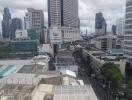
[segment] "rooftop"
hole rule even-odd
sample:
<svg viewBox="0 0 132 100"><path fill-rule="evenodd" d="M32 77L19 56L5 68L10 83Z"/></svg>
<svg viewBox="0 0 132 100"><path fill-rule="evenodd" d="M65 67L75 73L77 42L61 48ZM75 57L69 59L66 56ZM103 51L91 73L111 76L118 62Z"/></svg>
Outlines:
<svg viewBox="0 0 132 100"><path fill-rule="evenodd" d="M68 50L60 50L57 55L57 57L64 58L71 58L72 56L73 51L71 50L72 51Z"/></svg>
<svg viewBox="0 0 132 100"><path fill-rule="evenodd" d="M46 69L46 72L43 68L43 66L39 65L35 66L37 65L25 65L22 67L21 68L17 73L24 74L34 74L41 75L45 75L49 76L47 75L51 76L55 75L53 76L60 75L59 71L47 71Z"/></svg>
<svg viewBox="0 0 132 100"><path fill-rule="evenodd" d="M94 92L91 86L55 86L54 89L54 96L53 100L98 100L97 97Z"/></svg>
<svg viewBox="0 0 132 100"><path fill-rule="evenodd" d="M123 54L123 49L119 48L114 48L111 50L111 54Z"/></svg>
<svg viewBox="0 0 132 100"><path fill-rule="evenodd" d="M97 97L94 92L91 86L90 85L88 86L64 86L60 85L56 86L50 85L45 85L41 84L37 87L36 87L33 93L34 93L33 99L31 100L47 100L46 98L48 97L48 100L94 100L98 100Z"/></svg>
<svg viewBox="0 0 132 100"><path fill-rule="evenodd" d="M75 65L75 61L73 55L73 51L67 50L60 50L57 55L56 58L56 63L58 64L62 64Z"/></svg>
<svg viewBox="0 0 132 100"><path fill-rule="evenodd" d="M28 59L26 60L22 60L16 59L18 60L0 60L0 65L25 65L32 64L33 60Z"/></svg>
<svg viewBox="0 0 132 100"><path fill-rule="evenodd" d="M35 87L36 86L33 86L29 85L31 86L27 85L24 86L20 85L15 85L11 84L13 85L4 85L0 92L0 94L3 96L1 96L3 100L19 100L21 97L21 100L31 100L31 94ZM4 99L5 98L7 99Z"/></svg>

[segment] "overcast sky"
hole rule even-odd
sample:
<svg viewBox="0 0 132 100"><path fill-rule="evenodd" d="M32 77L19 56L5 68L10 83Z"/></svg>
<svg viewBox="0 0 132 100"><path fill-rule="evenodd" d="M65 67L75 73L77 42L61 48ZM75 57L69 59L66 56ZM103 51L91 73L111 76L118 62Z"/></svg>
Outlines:
<svg viewBox="0 0 132 100"><path fill-rule="evenodd" d="M124 18L125 12L125 0L79 0L79 13L81 24L81 28L82 32L85 32L86 28L88 29L88 32L94 32L95 14L98 12L103 12L103 13L108 25L108 31L110 31L111 27L112 24L116 24L116 20L119 18ZM1 23L2 19L3 8L6 7L10 8L10 11L12 15L12 17L18 17L23 19L24 15L25 15L26 9L27 8L31 7L37 9L43 9L44 11L45 20L45 24L46 26L48 22L47 5L47 0L0 0L0 21Z"/></svg>

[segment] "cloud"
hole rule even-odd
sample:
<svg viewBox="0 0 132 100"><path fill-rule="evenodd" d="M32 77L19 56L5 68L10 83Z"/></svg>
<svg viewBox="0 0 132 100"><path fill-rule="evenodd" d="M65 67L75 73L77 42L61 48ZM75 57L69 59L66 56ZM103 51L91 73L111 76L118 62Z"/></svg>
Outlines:
<svg viewBox="0 0 132 100"><path fill-rule="evenodd" d="M103 13L108 25L108 30L109 32L111 28L110 28L112 24L115 24L117 18L123 18L125 14L125 0L79 0L79 14L81 25L81 29L84 33L86 29L87 28L89 32L94 32L95 20L95 14L98 12L103 12ZM2 20L2 15L4 7L6 7L10 8L10 11L12 15L12 17L18 17L23 18L25 14L27 8L29 8L42 9L44 11L45 19L45 24L49 23L48 22L47 4L47 0L0 0L0 23Z"/></svg>

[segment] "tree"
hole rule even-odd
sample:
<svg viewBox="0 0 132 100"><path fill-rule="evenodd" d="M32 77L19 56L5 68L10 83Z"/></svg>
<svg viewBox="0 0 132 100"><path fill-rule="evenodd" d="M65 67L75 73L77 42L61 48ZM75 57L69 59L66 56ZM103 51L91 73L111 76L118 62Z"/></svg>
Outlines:
<svg viewBox="0 0 132 100"><path fill-rule="evenodd" d="M0 45L0 58L6 58L8 56L9 50L8 45L7 45L3 44L5 45Z"/></svg>
<svg viewBox="0 0 132 100"><path fill-rule="evenodd" d="M128 88L131 89L132 89L132 79L130 79L128 83Z"/></svg>
<svg viewBox="0 0 132 100"><path fill-rule="evenodd" d="M132 79L130 79L128 83L127 90L127 91L126 95L128 100L132 100Z"/></svg>
<svg viewBox="0 0 132 100"><path fill-rule="evenodd" d="M112 63L105 63L102 67L101 69L102 73L106 79L107 83L109 80L111 83L111 88L113 91L117 91L121 88L123 81L123 77L119 68L117 68L119 67Z"/></svg>
<svg viewBox="0 0 132 100"><path fill-rule="evenodd" d="M130 81L130 80L132 76L132 68L131 64L127 62L126 65L125 69L126 77L126 82Z"/></svg>

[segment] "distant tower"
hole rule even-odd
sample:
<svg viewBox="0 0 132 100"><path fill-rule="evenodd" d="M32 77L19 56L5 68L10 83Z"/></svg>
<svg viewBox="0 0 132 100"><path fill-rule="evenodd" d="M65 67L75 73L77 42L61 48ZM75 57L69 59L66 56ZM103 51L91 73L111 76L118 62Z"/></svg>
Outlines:
<svg viewBox="0 0 132 100"><path fill-rule="evenodd" d="M95 28L96 34L97 36L106 34L107 26L107 25L102 13L97 13L96 15L95 24Z"/></svg>
<svg viewBox="0 0 132 100"><path fill-rule="evenodd" d="M11 34L10 38L13 39L15 38L15 33L17 29L22 29L22 20L18 18L14 18L12 19L11 28Z"/></svg>
<svg viewBox="0 0 132 100"><path fill-rule="evenodd" d="M116 25L112 25L112 28L111 29L113 34L116 35Z"/></svg>
<svg viewBox="0 0 132 100"><path fill-rule="evenodd" d="M86 27L86 36L88 36L88 32Z"/></svg>
<svg viewBox="0 0 132 100"><path fill-rule="evenodd" d="M125 32L125 19L123 18L121 19L117 19L116 26L117 27L116 30L116 34L119 36L124 36ZM129 22L129 21L128 20L128 22Z"/></svg>
<svg viewBox="0 0 132 100"><path fill-rule="evenodd" d="M25 16L24 21L25 25L25 29L35 29L40 41L40 43L42 43L43 44L45 40L43 39L45 39L43 30L44 26L44 15L42 10L38 10L31 8L26 9L28 10L28 11Z"/></svg>
<svg viewBox="0 0 132 100"><path fill-rule="evenodd" d="M10 35L11 31L10 29L11 21L11 15L9 9L10 8L4 8L3 18L2 23L2 34L4 39L10 39Z"/></svg>

